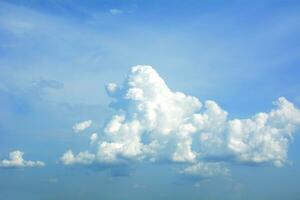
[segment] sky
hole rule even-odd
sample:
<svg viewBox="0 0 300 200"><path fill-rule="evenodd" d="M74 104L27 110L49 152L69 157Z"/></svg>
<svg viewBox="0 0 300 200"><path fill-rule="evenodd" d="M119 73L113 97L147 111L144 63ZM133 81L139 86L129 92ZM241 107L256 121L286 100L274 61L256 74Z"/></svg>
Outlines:
<svg viewBox="0 0 300 200"><path fill-rule="evenodd" d="M0 200L105 199L247 199L269 200L284 199L290 200L299 199L300 161L299 153L300 149L300 37L300 3L296 1L246 1L220 0L206 1L186 0L145 1L139 0L118 1L40 0L0 0Z"/></svg>

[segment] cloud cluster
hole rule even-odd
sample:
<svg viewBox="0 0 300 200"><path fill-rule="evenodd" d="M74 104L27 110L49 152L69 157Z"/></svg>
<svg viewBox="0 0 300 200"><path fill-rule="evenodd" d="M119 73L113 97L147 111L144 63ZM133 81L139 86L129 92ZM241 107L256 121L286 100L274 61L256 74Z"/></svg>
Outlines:
<svg viewBox="0 0 300 200"><path fill-rule="evenodd" d="M24 153L21 151L16 150L18 151L13 151L9 153L9 160L5 159L1 161L0 162L0 167L3 168L16 168L33 167L41 167L45 166L45 163L40 161L32 161L28 160L28 161L23 159L23 158Z"/></svg>
<svg viewBox="0 0 300 200"><path fill-rule="evenodd" d="M228 119L228 113L215 102L210 100L201 103L198 98L179 92L173 92L159 75L151 66L139 65L132 68L124 83L120 86L114 83L108 84L106 88L108 95L113 98L111 105L116 111L103 129L99 137L91 135L91 143L98 143L98 149L94 154L87 151L74 155L72 151L66 152L61 159L65 164L90 164L94 163L111 164L121 164L141 161L181 163L186 166L181 172L186 174L205 177L220 174L228 174L227 164L266 164L280 166L286 164L288 147L296 129L300 124L300 110L282 96L274 103L275 108L268 113L259 113L248 119Z"/></svg>

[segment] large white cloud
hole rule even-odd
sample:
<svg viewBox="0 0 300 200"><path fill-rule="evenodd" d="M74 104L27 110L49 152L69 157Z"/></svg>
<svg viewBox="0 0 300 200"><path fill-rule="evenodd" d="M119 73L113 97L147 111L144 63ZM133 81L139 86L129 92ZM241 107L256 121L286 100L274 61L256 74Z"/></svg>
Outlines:
<svg viewBox="0 0 300 200"><path fill-rule="evenodd" d="M21 151L16 150L9 153L9 159L5 159L1 161L0 162L0 167L3 168L16 168L33 167L41 167L45 166L45 163L41 161L36 161L24 160L23 157L24 153Z"/></svg>
<svg viewBox="0 0 300 200"><path fill-rule="evenodd" d="M76 155L69 151L61 158L65 164L71 164L80 163L84 164L99 163L111 164L136 162L141 160L153 162L167 161L173 163L182 163L187 166L181 172L196 175L228 174L228 170L223 167L228 163L238 163L269 164L281 167L287 160L288 146L296 129L300 124L300 111L291 103L282 96L275 103L275 107L270 113L259 113L248 119L228 119L228 113L224 110L214 101L206 101L202 104L196 97L186 95L180 92L171 91L163 80L151 66L139 65L132 68L125 81L121 86L111 83L107 85L107 92L113 99L111 106L116 109L116 114L112 116L110 120L103 129L98 139L98 149L95 153L83 152ZM218 158L215 163L209 158ZM210 160L209 164L206 160Z"/></svg>

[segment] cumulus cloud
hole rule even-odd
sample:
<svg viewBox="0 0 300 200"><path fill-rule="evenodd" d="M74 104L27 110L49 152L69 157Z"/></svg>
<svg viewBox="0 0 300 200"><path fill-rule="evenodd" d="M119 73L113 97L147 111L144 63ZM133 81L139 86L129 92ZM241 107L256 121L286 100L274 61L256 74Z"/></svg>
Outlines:
<svg viewBox="0 0 300 200"><path fill-rule="evenodd" d="M106 89L109 96L113 98L111 106L116 112L102 129L101 138L94 138L98 140L98 149L95 153L82 152L75 156L69 150L62 158L65 164L73 164L77 163L86 164L99 163L112 164L137 162L139 161L181 163L187 166L180 172L188 174L207 177L216 174L228 174L227 165L232 164L267 164L277 166L286 164L288 147L297 128L300 124L300 111L293 104L283 97L274 102L275 107L269 113L259 113L247 119L228 119L228 112L224 110L215 102L211 100L202 102L197 98L183 93L170 90L165 82L151 66L143 65L133 66L122 86L112 83L107 85Z"/></svg>
<svg viewBox="0 0 300 200"><path fill-rule="evenodd" d="M73 127L73 131L76 133L83 131L88 128L92 125L92 121L91 120L87 120L87 121L80 122L75 124Z"/></svg>
<svg viewBox="0 0 300 200"><path fill-rule="evenodd" d="M28 160L28 161L23 159L23 158L24 153L21 151L16 150L18 151L13 151L9 153L9 159L5 159L1 161L0 162L0 167L3 168L16 168L33 167L41 167L45 166L45 163L41 161L32 161Z"/></svg>
<svg viewBox="0 0 300 200"><path fill-rule="evenodd" d="M76 155L75 156L71 150L69 150L61 157L61 161L66 165L79 164L89 164L93 163L94 159L95 159L95 155L90 153L87 151L81 152Z"/></svg>

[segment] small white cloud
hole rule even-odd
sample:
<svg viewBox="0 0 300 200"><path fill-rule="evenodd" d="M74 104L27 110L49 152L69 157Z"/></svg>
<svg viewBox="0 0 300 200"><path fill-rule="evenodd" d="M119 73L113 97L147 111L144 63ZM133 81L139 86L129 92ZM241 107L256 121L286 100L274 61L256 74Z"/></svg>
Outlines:
<svg viewBox="0 0 300 200"><path fill-rule="evenodd" d="M116 15L121 14L124 12L122 10L115 8L111 9L109 11L112 15Z"/></svg>
<svg viewBox="0 0 300 200"><path fill-rule="evenodd" d="M28 160L28 161L23 159L24 152L20 151L17 150L9 153L9 157L8 161L7 159L0 161L0 167L5 168L16 168L33 167L41 167L45 166L45 163L41 161L32 161Z"/></svg>
<svg viewBox="0 0 300 200"><path fill-rule="evenodd" d="M90 137L90 144L95 144L98 138L98 137L97 133L93 133Z"/></svg>
<svg viewBox="0 0 300 200"><path fill-rule="evenodd" d="M185 168L182 172L183 173L191 176L206 177L210 177L218 175L229 175L229 169L228 169L223 165L219 163L214 163L198 162L198 163L191 165Z"/></svg>
<svg viewBox="0 0 300 200"><path fill-rule="evenodd" d="M80 164L84 164L85 165L93 163L95 158L95 155L90 153L87 151L81 152L76 155L75 156L71 150L68 150L60 159L64 165Z"/></svg>
<svg viewBox="0 0 300 200"><path fill-rule="evenodd" d="M114 93L117 89L118 88L117 84L113 83L110 83L106 85L106 89L108 94Z"/></svg>
<svg viewBox="0 0 300 200"><path fill-rule="evenodd" d="M80 122L75 124L73 127L73 131L76 133L83 131L88 128L92 125L92 121L91 120L87 120L87 121Z"/></svg>

